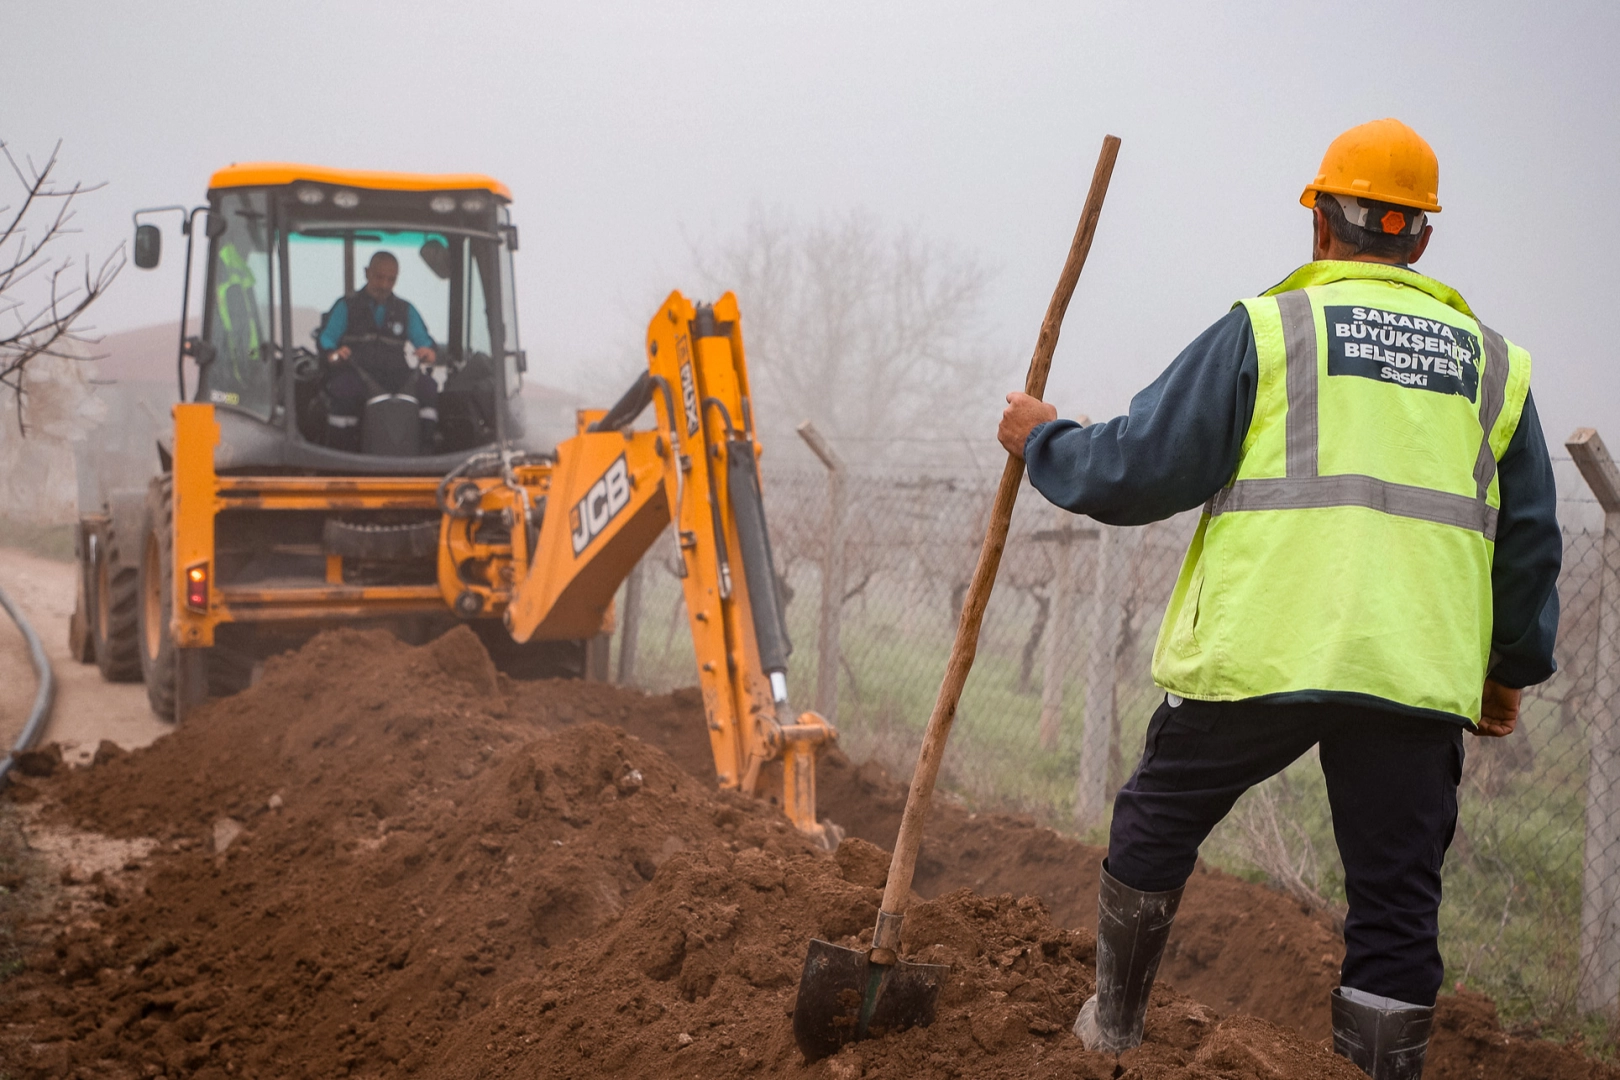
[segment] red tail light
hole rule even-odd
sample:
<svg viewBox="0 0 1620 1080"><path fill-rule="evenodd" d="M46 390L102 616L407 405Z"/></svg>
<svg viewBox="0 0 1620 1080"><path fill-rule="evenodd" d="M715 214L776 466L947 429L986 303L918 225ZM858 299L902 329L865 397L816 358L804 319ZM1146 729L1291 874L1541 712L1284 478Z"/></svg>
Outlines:
<svg viewBox="0 0 1620 1080"><path fill-rule="evenodd" d="M188 568L186 572L186 605L189 609L200 612L207 611L209 594L208 569L207 564L199 564Z"/></svg>

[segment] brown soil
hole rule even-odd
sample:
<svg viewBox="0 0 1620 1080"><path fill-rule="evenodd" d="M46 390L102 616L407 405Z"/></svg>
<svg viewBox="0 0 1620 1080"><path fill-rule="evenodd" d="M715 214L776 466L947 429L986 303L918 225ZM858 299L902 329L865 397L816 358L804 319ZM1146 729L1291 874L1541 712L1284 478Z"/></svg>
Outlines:
<svg viewBox="0 0 1620 1080"><path fill-rule="evenodd" d="M0 1071L28 1077L247 1076L730 1076L750 1072L828 1076L1355 1077L1325 1050L1325 1000L1339 955L1333 927L1280 895L1211 871L1191 883L1142 1049L1116 1060L1083 1052L1066 1028L1092 981L1090 914L1100 853L1019 818L936 807L916 887L932 899L907 917L907 947L953 970L935 1026L860 1046L809 1068L792 1047L788 1018L806 941L816 934L851 945L870 932L886 862L880 852L852 840L833 858L813 849L764 804L714 791L700 707L692 693L658 697L581 683L513 684L497 674L473 636L463 629L418 649L379 633L333 632L268 665L261 683L142 751L103 747L91 769L38 768L14 788L37 828L67 825L119 839L154 838L151 852L93 872L63 864L57 902L22 929L38 943L0 1001ZM1445 997L1429 1075L1447 1077L1614 1077L1570 1048L1504 1035L1486 999ZM891 776L831 754L821 774L823 809L856 837L891 843L905 791Z"/></svg>
<svg viewBox="0 0 1620 1080"><path fill-rule="evenodd" d="M852 947L868 941L881 895L881 878L854 873L798 843L767 842L762 850L719 843L671 858L616 922L560 957L541 975L505 988L493 1008L452 1035L438 1061L453 1080L535 1075L541 1065L553 1076L662 1080L673 1075L729 1080L754 1074L887 1078L1114 1077L1118 1067L1154 1077L1360 1077L1358 1070L1302 1037L1253 1018L1225 1019L1167 987L1156 992L1144 1046L1121 1057L1086 1052L1067 1030L1082 1000L1093 988L1094 937L1087 931L1057 929L1037 898L983 897L963 888L919 905L908 915L902 946L920 961L951 965L934 1025L848 1048L835 1058L806 1067L788 1027L807 935L814 934Z"/></svg>

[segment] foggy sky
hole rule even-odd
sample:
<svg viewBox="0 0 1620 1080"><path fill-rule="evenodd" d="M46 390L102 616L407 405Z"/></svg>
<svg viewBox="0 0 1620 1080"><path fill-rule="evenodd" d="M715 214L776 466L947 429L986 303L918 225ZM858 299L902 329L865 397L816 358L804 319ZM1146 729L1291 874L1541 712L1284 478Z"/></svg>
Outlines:
<svg viewBox="0 0 1620 1080"><path fill-rule="evenodd" d="M1342 4L814 3L341 4L309 2L115 5L68 0L9 0L3 18L9 68L0 137L36 158L64 139L63 177L109 182L82 206L74 248L98 255L129 236L135 207L201 200L210 172L232 161L291 160L358 168L489 172L512 187L524 244L518 258L520 320L533 374L550 384L596 388L590 372L633 353L647 319L668 289L699 290L690 252L710 235L732 236L755 207L812 219L857 208L959 246L994 272L987 336L1018 386L1105 132L1125 140L1097 241L1066 325L1048 395L1065 414L1112 415L1236 298L1261 292L1309 257L1308 214L1296 201L1331 138L1352 124L1393 114L1415 127L1440 155L1442 212L1422 269L1459 289L1483 319L1534 354L1533 389L1555 453L1575 425L1595 425L1620 449L1620 386L1611 310L1618 283L1614 185L1620 180L1620 113L1614 68L1620 49L1620 4ZM126 270L94 318L107 331L178 317L179 239L167 222L163 267Z"/></svg>

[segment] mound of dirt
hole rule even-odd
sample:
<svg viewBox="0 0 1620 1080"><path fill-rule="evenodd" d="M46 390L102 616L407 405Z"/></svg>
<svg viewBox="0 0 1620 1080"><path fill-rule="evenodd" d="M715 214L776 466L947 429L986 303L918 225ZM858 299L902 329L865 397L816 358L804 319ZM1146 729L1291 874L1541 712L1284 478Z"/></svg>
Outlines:
<svg viewBox="0 0 1620 1080"><path fill-rule="evenodd" d="M1201 865L1189 883L1161 971L1178 989L1226 1012L1248 1013L1325 1040L1330 1033L1328 994L1337 985L1343 942L1330 918L1280 894ZM928 897L962 885L984 894L1039 895L1059 924L1095 929L1098 876L1104 852L1020 816L998 813L975 813L948 801L933 808L918 862L916 889ZM873 762L856 767L840 754L827 756L819 776L819 800L827 815L865 839L890 848L897 835L907 787Z"/></svg>
<svg viewBox="0 0 1620 1080"><path fill-rule="evenodd" d="M1513 1077L1525 1080L1610 1080L1618 1074L1614 1068L1587 1058L1577 1048L1542 1039L1516 1037L1503 1032L1494 1005L1488 997L1459 987L1456 993L1444 995L1439 999L1425 1080L1470 1080L1477 1077Z"/></svg>
<svg viewBox="0 0 1620 1080"><path fill-rule="evenodd" d="M1024 819L939 804L931 821L916 888L929 900L907 918L907 946L954 969L939 1020L931 1030L862 1045L807 1070L792 1047L787 1017L810 936L857 944L874 916L905 787L880 769L828 754L820 774L823 811L853 836L833 858L814 849L764 803L716 791L697 694L657 696L578 682L513 683L497 674L475 637L463 628L419 649L381 633L334 631L267 665L260 683L141 751L97 753L94 767L23 778L13 796L30 801L31 827L82 829L127 842L92 873L63 865L60 902L25 930L41 943L0 1001L0 1069L23 1077L500 1075L625 1076L809 1072L819 1076L1115 1076L1115 1059L1084 1054L1066 1030L1090 984L1097 852ZM1332 926L1278 894L1211 871L1191 882L1149 1021L1149 1044L1118 1062L1123 1076L1282 1077L1339 1075L1322 1042L1339 949ZM1486 1078L1615 1076L1568 1048L1505 1036L1483 998L1444 997L1430 1075Z"/></svg>
<svg viewBox="0 0 1620 1080"><path fill-rule="evenodd" d="M298 656L270 662L260 684L150 747L56 779L41 816L113 836L150 835L164 842L144 869L101 882L107 909L96 921L60 928L5 1011L32 1044L16 1063L30 1075L61 1077L82 1066L97 1075L190 1074L210 1066L281 1076L328 1076L423 1063L442 1033L488 1004L495 989L537 969L549 950L611 919L673 853L724 838L756 846L774 832L804 844L785 824L751 800L717 794L621 730L592 723L551 734L511 713L487 658L470 633L455 633L419 651L381 633L342 632L319 637Z"/></svg>
<svg viewBox="0 0 1620 1080"><path fill-rule="evenodd" d="M1093 985L1094 936L1054 926L1039 899L979 896L963 888L915 907L906 919L902 945L920 961L951 965L934 1026L846 1047L839 1055L807 1067L793 1042L789 1024L807 937L814 934L853 947L868 943L882 891L875 885L848 879L839 861L792 845L769 843L760 850L719 843L671 858L616 922L564 951L543 974L502 990L494 1006L448 1041L434 1064L434 1074L456 1079L544 1076L633 1080L694 1076L724 1080L752 1075L891 1078L1153 1077L1250 1079L1291 1077L1354 1080L1362 1073L1321 1046L1255 1018L1227 1019L1166 987L1155 990L1143 1046L1120 1057L1085 1052L1068 1028Z"/></svg>

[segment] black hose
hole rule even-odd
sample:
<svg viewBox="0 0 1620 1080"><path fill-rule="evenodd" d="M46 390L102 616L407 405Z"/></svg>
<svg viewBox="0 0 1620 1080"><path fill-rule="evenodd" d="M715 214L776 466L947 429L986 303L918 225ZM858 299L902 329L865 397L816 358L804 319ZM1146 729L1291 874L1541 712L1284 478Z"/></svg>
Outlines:
<svg viewBox="0 0 1620 1080"><path fill-rule="evenodd" d="M0 603L21 631L30 651L30 656L39 678L39 686L32 709L22 731L12 749L0 763L0 786L6 779L17 755L32 749L47 725L55 695L55 679L41 641L19 609L0 588Z"/></svg>
<svg viewBox="0 0 1620 1080"><path fill-rule="evenodd" d="M608 410L601 418L589 425L587 431L614 431L627 427L643 412L652 399L653 385L651 373L643 370L629 389Z"/></svg>

